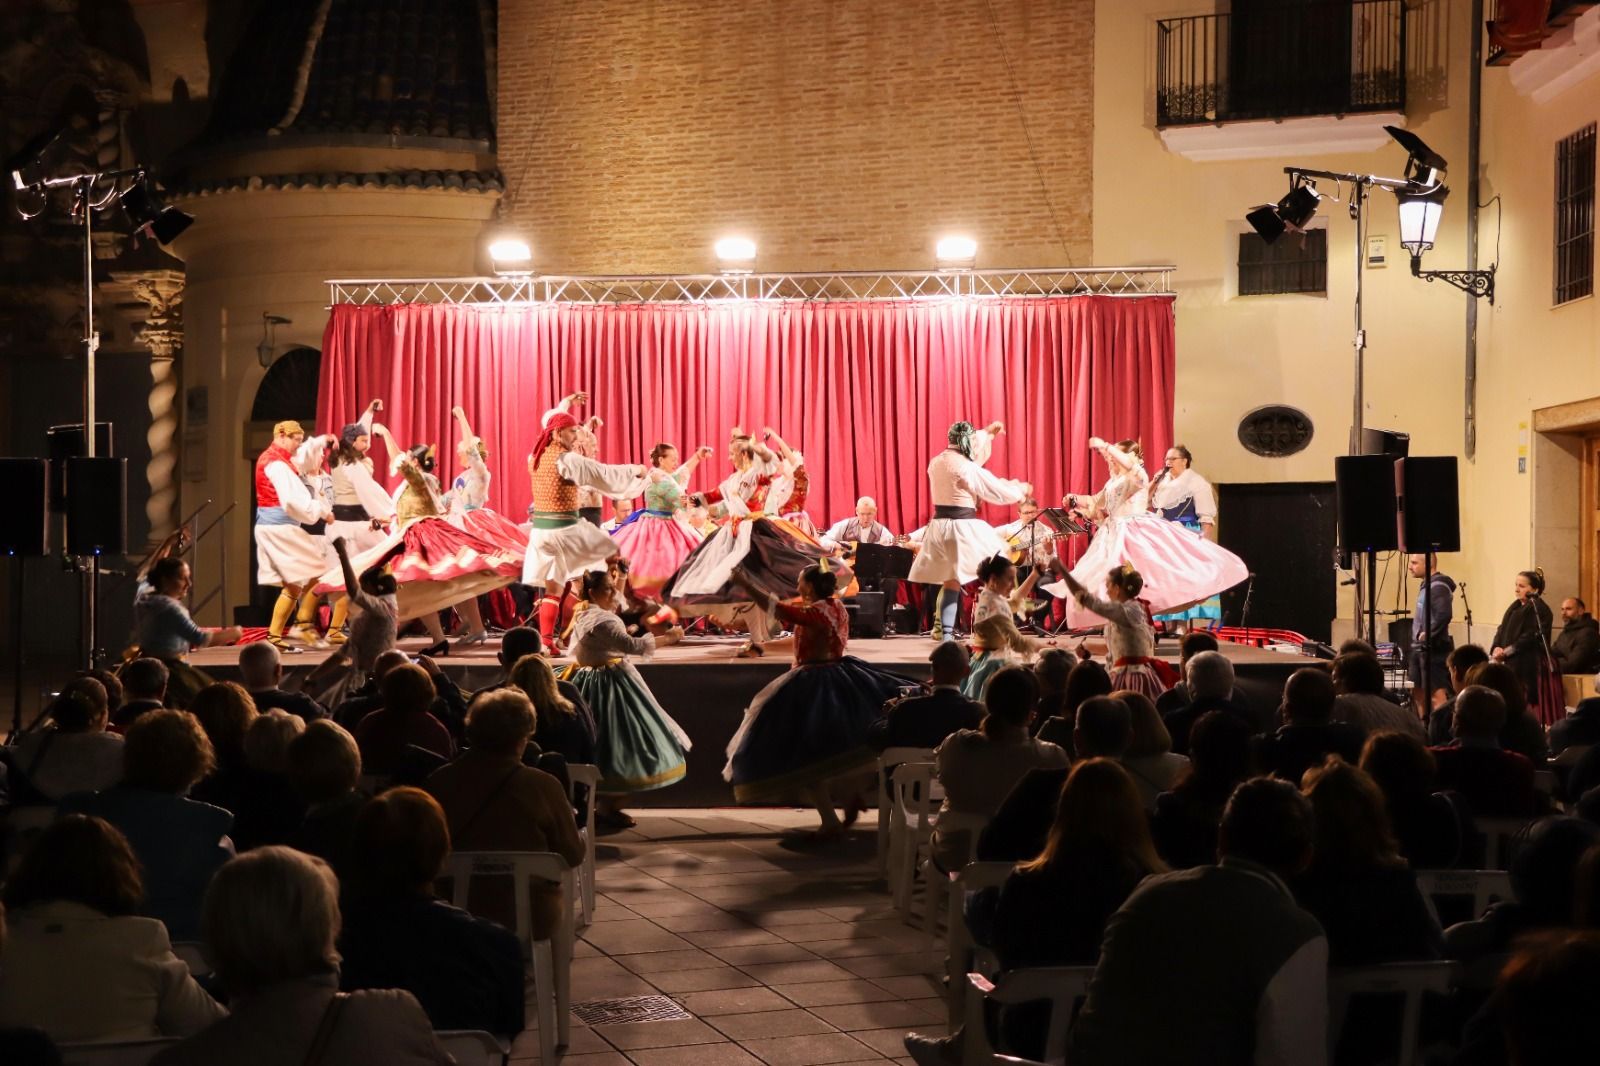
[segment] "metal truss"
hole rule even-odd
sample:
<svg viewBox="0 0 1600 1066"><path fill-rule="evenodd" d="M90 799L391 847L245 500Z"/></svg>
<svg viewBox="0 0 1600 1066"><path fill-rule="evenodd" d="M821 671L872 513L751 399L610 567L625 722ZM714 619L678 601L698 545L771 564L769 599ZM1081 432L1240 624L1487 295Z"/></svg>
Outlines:
<svg viewBox="0 0 1600 1066"><path fill-rule="evenodd" d="M767 273L633 276L583 276L541 275L441 279L379 279L329 280L331 305L452 304L508 305L538 303L620 304L654 302L703 303L724 300L790 300L799 301L939 299L957 297L1017 297L1103 295L1127 297L1171 294L1172 265L1153 266L892 272Z"/></svg>

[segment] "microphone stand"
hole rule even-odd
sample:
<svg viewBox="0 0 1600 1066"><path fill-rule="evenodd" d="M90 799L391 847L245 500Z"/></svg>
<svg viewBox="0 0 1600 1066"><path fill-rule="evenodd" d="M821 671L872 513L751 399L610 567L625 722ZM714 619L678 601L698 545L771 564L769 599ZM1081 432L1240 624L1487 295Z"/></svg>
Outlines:
<svg viewBox="0 0 1600 1066"><path fill-rule="evenodd" d="M1248 578L1247 589L1242 606L1240 628L1244 630L1244 636L1247 641L1253 638L1248 625L1248 615L1252 600L1253 588L1255 573L1249 573Z"/></svg>
<svg viewBox="0 0 1600 1066"><path fill-rule="evenodd" d="M1461 582L1457 586L1462 598L1465 611L1465 615L1466 635L1467 643L1472 643L1472 611L1467 594L1467 587L1465 582Z"/></svg>

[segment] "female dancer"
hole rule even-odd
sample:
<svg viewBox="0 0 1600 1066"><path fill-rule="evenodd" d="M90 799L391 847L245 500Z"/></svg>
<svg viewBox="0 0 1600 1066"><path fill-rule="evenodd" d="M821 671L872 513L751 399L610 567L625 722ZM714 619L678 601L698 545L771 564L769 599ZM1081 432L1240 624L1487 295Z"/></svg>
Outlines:
<svg viewBox="0 0 1600 1066"><path fill-rule="evenodd" d="M779 459L779 469L767 489L764 501L759 509L786 519L813 539L817 539L817 529L805 509L809 491L809 478L803 455L797 450L791 448L773 428L766 427L763 434L765 440L770 441Z"/></svg>
<svg viewBox="0 0 1600 1066"><path fill-rule="evenodd" d="M994 556L980 564L977 577L983 584L973 614L973 646L979 652L972 661L970 673L961 686L964 694L973 699L981 699L984 686L990 676L1005 666L1014 664L1017 653L1029 659L1043 646L1040 641L1022 634L1015 624L1014 615L1023 612L1026 600L1038 578L1038 571L1032 568L1022 585L1017 585L1014 567L1006 556Z"/></svg>
<svg viewBox="0 0 1600 1066"><path fill-rule="evenodd" d="M575 663L561 674L577 688L594 715L597 728L596 762L603 775L598 791L609 795L599 814L611 824L624 829L635 822L621 811L619 794L661 788L681 780L686 772L685 753L692 747L689 738L657 702L639 674L627 659L627 655L651 656L658 644L670 644L682 637L682 630L673 626L658 638L652 634L630 637L617 613L619 598L606 571L586 572L582 584L588 606L573 618L570 653Z"/></svg>
<svg viewBox="0 0 1600 1066"><path fill-rule="evenodd" d="M759 512L767 488L778 471L777 456L736 427L729 447L735 471L713 492L692 497L694 501L721 505L731 518L696 547L661 591L664 598L683 614L711 614L724 621L743 616L752 638L739 655L758 655L775 628L770 616L748 591L730 578L735 569L742 567L751 581L764 591L766 600L776 600L789 592L802 571L814 566L827 552L790 521Z"/></svg>
<svg viewBox="0 0 1600 1066"><path fill-rule="evenodd" d="M1067 495L1062 505L1100 523L1092 542L1070 573L1081 587L1100 583L1104 574L1127 563L1142 575L1143 598L1152 611L1172 611L1195 604L1248 578L1247 566L1234 554L1174 522L1169 522L1148 511L1148 477L1143 466L1142 449L1136 440L1124 440L1115 445L1092 436L1089 445L1105 459L1112 475L1096 496ZM1066 607L1067 624L1075 628L1091 627L1105 620L1074 598ZM1070 594L1066 582L1054 582L1044 588L1064 600Z"/></svg>
<svg viewBox="0 0 1600 1066"><path fill-rule="evenodd" d="M1185 446L1178 444L1169 449L1166 455L1164 468L1152 481L1150 498L1152 509L1166 520L1178 523L1190 531L1199 533L1209 540L1215 541L1217 508L1212 486L1192 468L1192 455ZM1198 621L1202 626L1221 621L1220 596L1214 596L1177 612L1156 615L1155 619L1180 632Z"/></svg>
<svg viewBox="0 0 1600 1066"><path fill-rule="evenodd" d="M822 823L815 839L835 838L860 814L860 796L851 798L842 824L834 809L828 785L831 780L872 767L876 753L867 743L868 727L880 717L884 703L911 683L844 653L848 637L848 614L835 595L838 581L825 556L799 574L796 584L797 600L781 601L771 595L750 571L735 567L730 579L761 607L795 630L795 667L758 692L729 746L724 778L733 784L736 802L759 803L801 791L816 807Z"/></svg>
<svg viewBox="0 0 1600 1066"><path fill-rule="evenodd" d="M373 478L373 462L369 455L374 414L382 409L382 401L374 399L358 421L345 425L336 444L330 472L333 515L327 534L329 542L342 538L350 552L358 555L371 549L384 540L386 524L393 519L393 499ZM347 590L334 604L328 635L329 642L342 645L348 639L347 622L351 598Z"/></svg>
<svg viewBox="0 0 1600 1066"><path fill-rule="evenodd" d="M632 583L635 589L649 596L658 596L663 586L700 542L701 538L686 522L682 513L685 508L684 492L694 468L713 451L709 446L701 445L687 462L681 461L676 446L663 442L656 445L650 452L651 466L644 491L644 509L638 510L612 534L619 553L630 561Z"/></svg>
<svg viewBox="0 0 1600 1066"><path fill-rule="evenodd" d="M1524 686L1529 706L1545 727L1564 717L1564 693L1549 650L1553 619L1551 609L1543 599L1545 584L1542 569L1518 572L1514 585L1515 598L1506 611L1493 639L1491 658L1510 666Z"/></svg>
<svg viewBox="0 0 1600 1066"><path fill-rule="evenodd" d="M1154 630L1145 606L1137 599L1143 587L1143 578L1137 570L1127 564L1109 570L1105 582L1105 598L1096 596L1058 564L1065 585L1079 606L1106 620L1107 663L1113 691L1125 689L1142 693L1154 701L1177 680L1173 667L1154 657Z"/></svg>
<svg viewBox="0 0 1600 1066"><path fill-rule="evenodd" d="M936 605L933 632L934 640L953 640L960 603L961 586L976 579L982 561L1007 552L1007 545L993 527L977 517L976 505L979 500L1012 505L1031 495L1031 486L1025 482L1000 478L983 468L992 450L992 438L1005 430L998 420L980 431L964 420L951 425L947 435L948 446L927 465L934 510L932 519L924 528L920 548L907 579L914 583L941 585Z"/></svg>
<svg viewBox="0 0 1600 1066"><path fill-rule="evenodd" d="M433 643L423 654L437 656L449 650L437 612L512 582L518 574L521 560L443 518L446 509L433 473L434 447L422 444L401 452L382 425L373 425L374 433L383 436L392 454L391 473L400 473L405 482L395 497L396 528L382 542L351 560L353 571L358 574L392 559L392 573L398 585L398 619L402 622L414 618L422 620ZM344 590L343 567L337 567L321 579L317 592ZM482 632L482 620L477 618L474 632ZM475 601L469 611L476 614Z"/></svg>
<svg viewBox="0 0 1600 1066"><path fill-rule="evenodd" d="M457 406L451 409L461 431L461 439L457 446L457 456L465 469L456 477L446 497L449 515L463 528L502 550L519 555L526 551L527 537L518 526L488 506L491 475L486 465L487 448L483 440L472 433L463 408Z"/></svg>

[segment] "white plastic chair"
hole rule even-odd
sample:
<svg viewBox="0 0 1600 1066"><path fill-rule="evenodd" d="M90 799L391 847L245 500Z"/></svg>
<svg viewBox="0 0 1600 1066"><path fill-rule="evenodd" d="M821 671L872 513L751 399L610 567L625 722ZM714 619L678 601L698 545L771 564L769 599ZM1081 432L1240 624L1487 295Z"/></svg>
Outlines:
<svg viewBox="0 0 1600 1066"><path fill-rule="evenodd" d="M1418 886L1430 911L1438 921L1435 899L1439 897L1470 897L1472 901L1472 917L1480 917L1491 903L1497 900L1508 900L1512 898L1511 880L1508 872L1500 870L1419 870L1415 872Z"/></svg>
<svg viewBox="0 0 1600 1066"><path fill-rule="evenodd" d="M214 969L207 958L203 943L196 941L173 941L172 946L173 953L186 964L191 975L196 978L208 976L213 973Z"/></svg>
<svg viewBox="0 0 1600 1066"><path fill-rule="evenodd" d="M548 852L477 851L452 853L448 861L446 875L452 878L452 903L467 910L472 878L510 876L513 886L517 936L523 943L533 964L541 1062L555 1063L557 1048L568 1045L570 1029L571 964L575 947L571 900L575 891L574 871L561 856ZM549 939L533 940L530 893L534 879L560 884L563 896L558 925Z"/></svg>
<svg viewBox="0 0 1600 1066"><path fill-rule="evenodd" d="M904 916L909 914L916 875L918 852L931 836L937 804L931 794L935 769L932 763L902 763L894 773L892 809L890 813L888 879L895 906Z"/></svg>
<svg viewBox="0 0 1600 1066"><path fill-rule="evenodd" d="M891 771L896 767L908 763L932 763L934 756L934 748L892 747L884 750L878 759L877 824L877 859L880 872L887 876L889 872L890 832L890 820L893 800Z"/></svg>
<svg viewBox="0 0 1600 1066"><path fill-rule="evenodd" d="M179 1042L177 1038L155 1038L145 1040L67 1044L59 1045L63 1066L144 1066L160 1051Z"/></svg>
<svg viewBox="0 0 1600 1066"><path fill-rule="evenodd" d="M928 856L918 864L927 885L927 896L923 919L930 950L937 940L937 920L949 910L951 892L957 892L951 879L973 862L978 838L989 821L989 817L953 811L935 814L934 829L946 854L945 861L955 868L955 872L947 871L934 861L932 837L928 842ZM952 855L949 851L958 843L963 850Z"/></svg>
<svg viewBox="0 0 1600 1066"><path fill-rule="evenodd" d="M1510 853L1513 846L1526 828L1537 819L1529 817L1503 818L1478 817L1474 819L1474 828L1484 841L1483 866L1491 870L1504 870L1509 868Z"/></svg>
<svg viewBox="0 0 1600 1066"><path fill-rule="evenodd" d="M1404 996L1401 1035L1395 1061L1398 1066L1413 1066L1417 1061L1423 993L1428 992L1443 994L1450 990L1455 964L1447 961L1394 963L1368 967L1330 968L1328 978L1329 1000L1329 1061L1333 1061L1351 998L1357 995L1400 995Z"/></svg>
<svg viewBox="0 0 1600 1066"><path fill-rule="evenodd" d="M1036 1001L1050 1001L1051 1007L1043 1062L1057 1066L1065 1061L1067 1036L1078 1000L1086 995L1095 967L1090 966L1025 968L1008 972L992 982L980 974L968 973L963 1034L963 1066L985 1066L1005 1059L988 1044L985 1003L992 1002L1001 1008Z"/></svg>
<svg viewBox="0 0 1600 1066"><path fill-rule="evenodd" d="M971 862L949 878L946 954L949 1019L953 1027L961 1019L967 986L962 975L974 969L982 971L981 967L971 964L968 957L976 946L965 918L965 902L968 894L987 888L999 888L1015 868L1010 862ZM984 976L993 976L991 971Z"/></svg>
<svg viewBox="0 0 1600 1066"><path fill-rule="evenodd" d="M435 1031L435 1038L444 1050L452 1056L457 1066L503 1066L509 1049L495 1036L485 1031L477 1030Z"/></svg>
<svg viewBox="0 0 1600 1066"><path fill-rule="evenodd" d="M569 779L570 799L576 810L578 803L578 790L581 785L587 789L584 824L578 833L584 845L584 858L578 874L580 925L586 928L591 924L596 903L596 850L595 815L601 771L596 765L568 763L567 770Z"/></svg>

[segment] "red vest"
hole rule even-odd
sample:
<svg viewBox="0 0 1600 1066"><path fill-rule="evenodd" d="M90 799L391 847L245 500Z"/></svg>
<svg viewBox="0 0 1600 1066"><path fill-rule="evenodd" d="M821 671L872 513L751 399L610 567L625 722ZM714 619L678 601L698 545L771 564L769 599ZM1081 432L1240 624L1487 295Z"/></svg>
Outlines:
<svg viewBox="0 0 1600 1066"><path fill-rule="evenodd" d="M283 461L294 469L294 459L292 453L274 443L259 456L255 466L255 488L258 507L282 507L277 491L266 473L267 466L276 461Z"/></svg>

